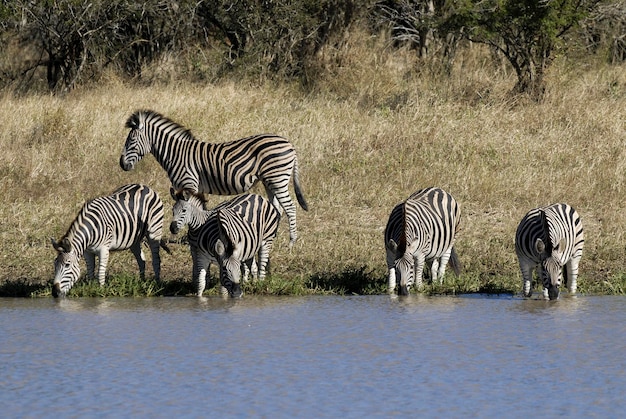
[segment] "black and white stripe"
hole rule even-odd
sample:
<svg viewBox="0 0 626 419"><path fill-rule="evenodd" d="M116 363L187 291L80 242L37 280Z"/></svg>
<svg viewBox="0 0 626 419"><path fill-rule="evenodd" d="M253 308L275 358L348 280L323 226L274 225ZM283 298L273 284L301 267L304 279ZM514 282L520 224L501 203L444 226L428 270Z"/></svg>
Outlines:
<svg viewBox="0 0 626 419"><path fill-rule="evenodd" d="M250 272L260 280L264 279L271 249L278 228L280 213L268 200L257 194L242 194L209 210L205 210L203 196L186 190L177 192L172 191L172 195L176 202L173 208L173 219L169 230L176 235L185 225L189 226L188 234L193 263L193 276L197 286L197 295L202 296L206 283L206 276L211 263L217 263L220 268L220 280L223 292L235 296L241 296L240 280L242 266L244 270L243 280L246 281ZM258 253L258 271L254 260Z"/></svg>
<svg viewBox="0 0 626 419"><path fill-rule="evenodd" d="M532 272L536 269L543 286L543 294L545 299L553 300L558 298L562 272L565 276L565 282L571 295L576 292L577 284L578 268L583 251L584 243L584 235L582 223L579 215L574 208L563 202L549 206L530 210L522 219L517 229L515 239L515 246L523 281L523 294L527 297L532 296Z"/></svg>
<svg viewBox="0 0 626 419"><path fill-rule="evenodd" d="M456 274L459 274L460 267L454 246L460 220L460 209L455 199L448 193L441 189L432 187L417 191L403 202L395 206L390 215L385 231L385 238L386 256L389 273L388 290L393 293L399 281L399 294L404 295L408 294L409 288L415 280L418 290L422 285L422 278L425 262L431 262L431 280L443 281L446 265L450 262Z"/></svg>
<svg viewBox="0 0 626 419"><path fill-rule="evenodd" d="M162 203L156 192L144 185L131 184L119 188L110 195L96 198L86 202L59 243L52 239L53 246L58 253L55 262L55 275L52 292L54 296L65 295L78 279L80 272L79 260L84 256L86 263L88 280L94 277L96 254L99 258L98 279L100 284L104 286L106 269L110 251L131 249L137 261L141 278L145 277L145 257L141 247L142 239L146 238L152 254L152 262L155 278L160 280L160 262L159 249L160 245L169 252L165 244L161 242L164 212Z"/></svg>
<svg viewBox="0 0 626 419"><path fill-rule="evenodd" d="M294 147L287 139L275 135L263 134L223 143L209 143L196 140L188 130L167 118L153 111L137 111L128 120L126 125L130 130L120 160L120 166L125 170L132 170L137 162L148 153L152 153L161 166L165 169L173 186L177 190L187 189L195 193L230 195L246 192L259 180L263 183L269 199L280 212L284 209L289 219L290 239L290 247L297 240L296 207L289 194L288 185L292 176L297 199L302 209L307 210L307 204L302 193L299 182L297 157Z"/></svg>

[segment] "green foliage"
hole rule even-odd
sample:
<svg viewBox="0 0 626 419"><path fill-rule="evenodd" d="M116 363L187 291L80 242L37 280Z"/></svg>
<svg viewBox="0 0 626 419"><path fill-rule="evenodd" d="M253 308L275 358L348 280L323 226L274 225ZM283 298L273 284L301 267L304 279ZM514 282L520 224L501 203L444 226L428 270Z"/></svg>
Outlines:
<svg viewBox="0 0 626 419"><path fill-rule="evenodd" d="M514 91L521 93L529 93L539 100L544 95L544 74L554 58L554 50L564 34L583 19L597 0L558 0L552 1L530 0L489 0L487 1L466 1L458 5L453 13L442 21L441 27L448 31L463 31L465 36L472 41L488 44L506 57L517 73L518 79Z"/></svg>

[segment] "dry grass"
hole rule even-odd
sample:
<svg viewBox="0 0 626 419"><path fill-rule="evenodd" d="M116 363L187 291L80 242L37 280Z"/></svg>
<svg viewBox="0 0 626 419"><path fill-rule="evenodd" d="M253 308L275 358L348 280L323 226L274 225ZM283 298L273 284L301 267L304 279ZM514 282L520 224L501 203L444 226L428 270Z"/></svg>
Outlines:
<svg viewBox="0 0 626 419"><path fill-rule="evenodd" d="M126 136L125 119L139 107L156 110L190 128L199 140L222 141L262 132L274 132L292 139L300 159L301 181L311 211L298 211L300 238L292 253L288 252L287 222L283 222L271 258L273 275L289 278L302 278L364 267L383 280L386 271L382 235L391 207L419 188L434 185L447 189L459 201L463 215L458 250L466 277L484 285L503 278L518 286L519 276L513 243L517 223L529 208L561 201L573 205L583 217L587 240L581 267L581 286L624 277L626 216L624 209L626 161L626 72L623 67L574 69L558 61L551 70L547 98L542 104L511 99L506 93L515 82L510 74L486 64L480 52L472 51L459 59L451 78L441 79L420 75L409 52L391 54L377 38L347 45L347 51L326 51L330 62L313 94L305 94L289 86L254 86L236 82L202 86L182 83L149 87L130 87L114 80L101 87L76 91L66 96L0 97L0 190L4 199L0 211L0 282L19 280L46 282L53 276L53 252L48 238L62 236L85 199L109 193L124 183L145 183L159 191L169 213L171 205L167 175L149 155L134 172L122 172L117 163ZM163 255L164 277L175 279L190 277L190 259L187 249L178 247L172 256ZM110 273L136 273L136 265L128 252L111 256ZM224 197L211 197L209 202L218 203Z"/></svg>

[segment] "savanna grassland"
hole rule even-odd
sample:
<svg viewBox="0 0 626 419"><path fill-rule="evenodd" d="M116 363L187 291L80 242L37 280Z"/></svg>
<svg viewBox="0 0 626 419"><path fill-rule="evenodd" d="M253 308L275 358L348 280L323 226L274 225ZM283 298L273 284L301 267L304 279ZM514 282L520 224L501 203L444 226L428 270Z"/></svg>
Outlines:
<svg viewBox="0 0 626 419"><path fill-rule="evenodd" d="M298 86L232 80L209 84L170 81L141 86L122 82L112 76L102 85L79 88L63 96L3 94L0 98L0 193L0 282L6 296L28 287L44 296L53 276L54 253L49 237L61 238L86 199L107 194L125 183L145 183L158 191L165 204L167 227L172 208L167 175L149 154L133 172L121 171L118 161L128 131L123 124L136 109L153 109L188 127L199 140L218 142L270 131L291 139L299 156L301 184L309 204L308 213L298 207L299 242L289 252L287 222L283 220L271 256L270 285L254 285L252 292L384 292L386 281L383 229L393 206L421 187L438 186L450 192L461 205L462 220L456 248L464 269L459 279L448 273L443 287L428 288L426 292L519 292L521 281L514 249L514 230L529 208L565 201L577 209L584 222L586 244L580 268L579 291L583 293L623 293L626 282L626 214L624 210L626 162L626 67L556 60L548 73L546 98L540 103L508 94L516 79L505 67L495 66L487 53L478 47L461 53L450 76L437 76L420 66L413 51L386 50L383 39L371 38L349 42L339 64L320 69L320 81L305 92ZM187 246L172 244L173 254L161 256L165 289L182 294L191 280L191 259ZM137 276L137 268L130 251L111 255L108 272L113 279ZM211 195L209 202L215 204L226 198Z"/></svg>

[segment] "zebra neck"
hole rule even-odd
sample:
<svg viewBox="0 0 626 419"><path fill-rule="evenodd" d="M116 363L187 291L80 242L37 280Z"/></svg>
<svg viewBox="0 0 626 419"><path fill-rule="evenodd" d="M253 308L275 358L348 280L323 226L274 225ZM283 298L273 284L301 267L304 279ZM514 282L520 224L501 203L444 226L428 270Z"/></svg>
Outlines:
<svg viewBox="0 0 626 419"><path fill-rule="evenodd" d="M193 138L177 135L166 135L159 136L152 142L151 151L155 159L168 174L173 186L177 189L188 188L198 193L198 185L194 181L198 175L190 172L195 166L187 161L188 158L193 160L193 156L198 154L202 155L206 155L206 150L211 144L200 141Z"/></svg>
<svg viewBox="0 0 626 419"><path fill-rule="evenodd" d="M211 215L214 211L212 210L198 210L194 212L189 223L189 229L197 230L203 226L209 219Z"/></svg>
<svg viewBox="0 0 626 419"><path fill-rule="evenodd" d="M64 238L67 238L70 244L72 250L78 258L82 257L88 245L88 237L84 236L85 231L72 231L70 230Z"/></svg>

